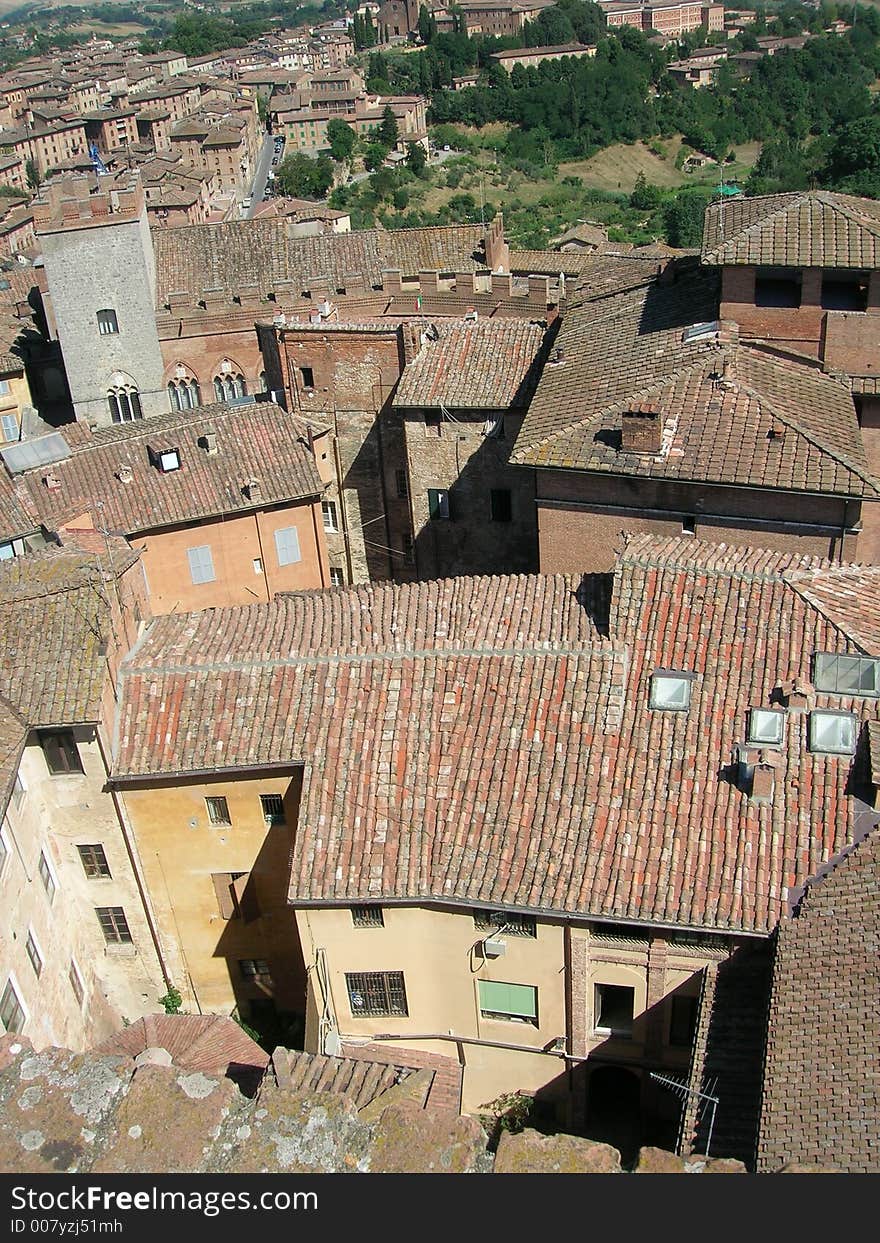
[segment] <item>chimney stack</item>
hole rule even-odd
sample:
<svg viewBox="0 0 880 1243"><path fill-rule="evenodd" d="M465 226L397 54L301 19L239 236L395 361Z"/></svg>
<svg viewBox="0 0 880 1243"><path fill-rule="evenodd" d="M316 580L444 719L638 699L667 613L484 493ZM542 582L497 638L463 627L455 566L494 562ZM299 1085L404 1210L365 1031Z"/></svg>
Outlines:
<svg viewBox="0 0 880 1243"><path fill-rule="evenodd" d="M774 753L762 750L758 754L752 773L751 798L756 801L768 801L772 798L774 790L776 766L779 758Z"/></svg>
<svg viewBox="0 0 880 1243"><path fill-rule="evenodd" d="M662 449L663 415L659 408L650 403L639 403L622 414L622 432L621 449L626 452L657 455Z"/></svg>

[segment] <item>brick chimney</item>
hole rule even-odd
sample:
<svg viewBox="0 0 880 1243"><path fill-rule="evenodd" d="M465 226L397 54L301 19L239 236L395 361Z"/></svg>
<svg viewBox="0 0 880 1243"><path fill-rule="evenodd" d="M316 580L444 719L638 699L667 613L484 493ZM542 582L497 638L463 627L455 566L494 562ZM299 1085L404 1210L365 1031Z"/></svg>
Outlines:
<svg viewBox="0 0 880 1243"><path fill-rule="evenodd" d="M776 768L780 758L774 753L763 750L759 752L753 767L750 797L757 801L769 801L773 795L775 782Z"/></svg>
<svg viewBox="0 0 880 1243"><path fill-rule="evenodd" d="M651 403L640 403L623 412L621 425L622 429L621 449L626 452L649 454L657 454L661 451L663 426L663 415L659 407Z"/></svg>

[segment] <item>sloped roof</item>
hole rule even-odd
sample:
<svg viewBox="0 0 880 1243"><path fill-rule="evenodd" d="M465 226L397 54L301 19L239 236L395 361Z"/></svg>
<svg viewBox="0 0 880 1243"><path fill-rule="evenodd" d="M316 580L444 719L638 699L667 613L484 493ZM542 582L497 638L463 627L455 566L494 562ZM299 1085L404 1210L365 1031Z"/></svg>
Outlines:
<svg viewBox="0 0 880 1243"><path fill-rule="evenodd" d="M870 473L849 388L811 365L775 356L755 346L739 345L736 325L716 322L715 281L699 273L671 286L655 283L617 296L575 305L564 321L557 340L565 361L545 368L514 448L513 460L527 465L571 468L637 476L724 483L851 496L880 497L880 483ZM663 415L663 445L657 455L623 451L620 440L622 416L648 402ZM703 325L706 330L686 340L689 325Z"/></svg>
<svg viewBox="0 0 880 1243"><path fill-rule="evenodd" d="M802 193L773 195L739 199L734 198L710 205L705 213L702 255L703 264L722 265L733 264L870 270L880 268L880 203L874 200L825 191L809 191Z"/></svg>
<svg viewBox="0 0 880 1243"><path fill-rule="evenodd" d="M0 633L3 651L0 663L0 693L31 726L96 722L107 672L108 645L113 646L110 582L136 561L138 556L120 539L109 539L103 558L73 550L51 547L0 564Z"/></svg>
<svg viewBox="0 0 880 1243"><path fill-rule="evenodd" d="M269 1065L270 1057L231 1017L215 1014L193 1015L152 1014L141 1019L118 1031L93 1050L96 1055L122 1054L134 1058L148 1049L165 1049L171 1056L173 1065L182 1069L225 1075L229 1069L240 1070L245 1067L263 1070Z"/></svg>
<svg viewBox="0 0 880 1243"><path fill-rule="evenodd" d="M380 284L383 269L400 269L404 275L414 276L423 270L469 272L486 268L482 247L483 227L465 225L399 230L366 230L301 238L293 236L288 220L267 217L254 220L154 229L152 234L156 258L158 306L166 304L170 293L184 291L197 294L206 289L224 289L237 294L242 286L256 286L262 294L271 291L275 282L292 280L298 292L308 290L315 279L329 279L332 289L344 288L346 275L360 272L368 284Z"/></svg>
<svg viewBox="0 0 880 1243"><path fill-rule="evenodd" d="M787 892L849 841L848 761L807 750L808 716L788 713L773 801L751 801L728 776L736 744L744 742L749 708L769 704L772 691L793 675L809 678L813 651L854 651L858 644L815 609L789 578L806 574L811 586L832 566L809 557L639 536L628 543L616 569L609 639L602 638L579 601L588 599L578 579L555 576L472 578L295 595L250 608L159 618L123 667L114 772L118 780L201 769L299 762L304 768L302 800L293 853L290 898L294 904L394 899L465 903L764 933L783 911ZM649 709L650 678L659 667L692 674L691 706L685 713ZM852 710L864 720L880 719L878 701L818 695L816 704ZM880 587L880 567L864 570L866 591Z"/></svg>
<svg viewBox="0 0 880 1243"><path fill-rule="evenodd" d="M439 405L465 409L503 409L526 406L537 379L536 363L544 340L545 325L521 320L484 320L474 323L437 325L438 339L425 341L416 357L404 368L393 402L396 407L435 407Z"/></svg>
<svg viewBox="0 0 880 1243"><path fill-rule="evenodd" d="M132 533L275 503L319 496L323 488L302 422L273 403L261 402L238 407L217 403L182 412L113 425L90 433L80 423L61 429L71 446L70 457L50 467L60 486L50 491L43 482L45 467L28 471L20 477L19 487L48 528L56 530L67 521L93 510L100 500L102 523L107 529ZM165 474L152 463L149 451L176 447L180 456L180 469ZM217 454L208 454L200 442L209 431L216 435ZM253 478L261 484L258 500L250 499L242 485Z"/></svg>

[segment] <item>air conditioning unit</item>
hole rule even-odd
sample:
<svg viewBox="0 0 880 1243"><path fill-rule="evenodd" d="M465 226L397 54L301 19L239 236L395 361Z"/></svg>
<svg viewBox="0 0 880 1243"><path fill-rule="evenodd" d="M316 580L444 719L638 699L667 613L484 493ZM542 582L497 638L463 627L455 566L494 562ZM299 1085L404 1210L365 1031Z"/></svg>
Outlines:
<svg viewBox="0 0 880 1243"><path fill-rule="evenodd" d="M505 955L507 946L503 939L496 937L490 937L484 939L482 943L484 957L489 958L497 958Z"/></svg>

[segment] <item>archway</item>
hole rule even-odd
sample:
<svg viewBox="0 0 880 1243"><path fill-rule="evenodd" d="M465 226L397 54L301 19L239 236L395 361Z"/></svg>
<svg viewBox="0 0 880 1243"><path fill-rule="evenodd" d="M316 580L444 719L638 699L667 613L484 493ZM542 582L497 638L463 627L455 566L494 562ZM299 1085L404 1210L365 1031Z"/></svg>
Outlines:
<svg viewBox="0 0 880 1243"><path fill-rule="evenodd" d="M593 1070L587 1085L586 1135L590 1138L610 1144L619 1149L625 1164L634 1160L642 1140L641 1077L632 1070L620 1066L602 1065Z"/></svg>

